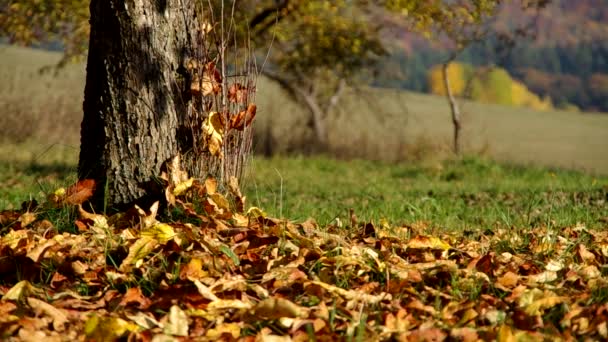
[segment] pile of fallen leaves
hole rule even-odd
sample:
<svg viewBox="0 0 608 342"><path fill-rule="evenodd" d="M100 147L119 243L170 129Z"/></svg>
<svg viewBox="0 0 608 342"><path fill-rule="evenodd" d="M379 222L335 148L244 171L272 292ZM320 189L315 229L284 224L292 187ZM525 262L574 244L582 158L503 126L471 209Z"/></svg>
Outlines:
<svg viewBox="0 0 608 342"><path fill-rule="evenodd" d="M131 341L218 340L302 341L311 339L333 341L345 339L436 341L447 339L466 341L485 340L514 341L519 340L608 339L608 232L589 231L582 225L560 229L498 230L479 235L472 240L460 235L430 236L423 222L407 226L351 222L349 227L319 227L312 219L302 223L270 218L257 208L247 208L234 178L227 187L226 195L219 193L216 180L197 181L175 171L164 175L168 206L181 212L180 219L158 221L158 203L147 209L138 208L108 217L84 210L82 204L91 193L92 182L83 180L72 187L52 194L45 206L25 205L21 210L0 212L0 336L1 340L74 341L110 341L124 338ZM51 206L79 213L71 232L60 232L42 214Z"/></svg>

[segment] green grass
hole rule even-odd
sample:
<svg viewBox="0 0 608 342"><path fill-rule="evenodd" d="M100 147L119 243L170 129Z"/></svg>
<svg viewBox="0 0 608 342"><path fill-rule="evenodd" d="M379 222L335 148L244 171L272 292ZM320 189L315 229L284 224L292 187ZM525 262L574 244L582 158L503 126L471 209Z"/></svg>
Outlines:
<svg viewBox="0 0 608 342"><path fill-rule="evenodd" d="M266 209L274 216L284 216L299 221L313 216L322 226L338 218L347 226L350 222L349 209L353 209L359 220L378 222L383 219L396 223L410 224L419 221L425 221L437 228L458 230L470 228L491 229L496 226L513 227L525 227L536 226L561 227L575 224L579 222L595 227L606 226L605 220L608 210L608 177L595 177L572 171L501 164L484 159L472 157L442 162L409 164L391 164L358 160L348 162L322 158L279 158L254 160L252 176L247 180L247 191L250 201Z"/></svg>
<svg viewBox="0 0 608 342"><path fill-rule="evenodd" d="M346 226L350 225L350 209L354 210L360 222L373 221L377 223L384 219L395 224L410 224L421 221L441 230L490 230L496 227L531 227L535 226L562 227L583 223L590 227L605 227L608 214L608 177L588 175L575 171L503 164L477 157L449 160L412 163L388 163L362 160L340 161L324 157L278 157L270 159L254 158L244 182L244 188L249 204L261 207L274 217L284 217L299 221L312 217L323 226L340 221ZM43 153L11 161L0 161L0 208L18 207L22 201L32 198L43 200L45 195L60 187L68 186L75 178L77 152L72 148L55 147ZM1 151L9 151L6 146Z"/></svg>

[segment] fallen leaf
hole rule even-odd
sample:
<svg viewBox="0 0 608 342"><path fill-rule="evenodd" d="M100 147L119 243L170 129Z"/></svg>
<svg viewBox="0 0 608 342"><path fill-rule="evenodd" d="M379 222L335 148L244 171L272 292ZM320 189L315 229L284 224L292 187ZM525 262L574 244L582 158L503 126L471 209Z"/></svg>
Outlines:
<svg viewBox="0 0 608 342"><path fill-rule="evenodd" d="M122 299L118 305L124 307L132 305L136 307L141 310L147 309L152 303L150 299L144 296L140 288L141 287L133 287L128 289Z"/></svg>
<svg viewBox="0 0 608 342"><path fill-rule="evenodd" d="M221 339L224 335L228 335L231 338L236 340L241 334L241 327L239 323L223 323L216 327L208 330L205 335L208 339L215 340Z"/></svg>
<svg viewBox="0 0 608 342"><path fill-rule="evenodd" d="M84 331L86 336L89 340L104 342L114 341L124 336L129 332L134 332L139 330L138 326L134 324L117 317L99 317L97 314L93 313L88 318L85 323Z"/></svg>
<svg viewBox="0 0 608 342"><path fill-rule="evenodd" d="M22 280L9 289L2 297L2 300L10 300L19 301L24 298L33 295L39 296L43 295L43 290L39 289L34 286L27 280Z"/></svg>
<svg viewBox="0 0 608 342"><path fill-rule="evenodd" d="M208 276L208 272L202 269L202 260L197 258L193 258L186 264L181 266L179 278L182 279L195 279L199 280L207 276Z"/></svg>
<svg viewBox="0 0 608 342"><path fill-rule="evenodd" d="M65 192L65 196L62 202L69 205L77 205L81 204L85 202L93 196L96 186L95 180L91 179L84 179L78 181L73 185L68 188Z"/></svg>
<svg viewBox="0 0 608 342"><path fill-rule="evenodd" d="M120 265L119 269L122 273L130 269L130 267L134 265L145 257L158 245L158 241L149 237L142 237L135 242L129 249L129 252L127 256Z"/></svg>
<svg viewBox="0 0 608 342"><path fill-rule="evenodd" d="M150 227L142 229L140 233L141 237L157 240L161 244L165 244L176 236L175 232L172 226L164 223L157 222Z"/></svg>
<svg viewBox="0 0 608 342"><path fill-rule="evenodd" d="M188 336L188 318L185 312L176 305L172 305L167 316L168 320L164 325L163 332L168 335L179 336Z"/></svg>
<svg viewBox="0 0 608 342"><path fill-rule="evenodd" d="M252 310L252 315L258 317L265 319L277 319L283 317L297 318L298 317L303 318L308 317L308 312L305 308L301 307L286 299L270 297L272 298L266 298L255 305Z"/></svg>
<svg viewBox="0 0 608 342"><path fill-rule="evenodd" d="M39 315L43 314L48 316L52 318L52 322L54 330L60 332L65 329L65 325L68 321L68 317L66 312L64 310L55 308L55 307L41 300L32 297L28 297L27 300L28 305Z"/></svg>

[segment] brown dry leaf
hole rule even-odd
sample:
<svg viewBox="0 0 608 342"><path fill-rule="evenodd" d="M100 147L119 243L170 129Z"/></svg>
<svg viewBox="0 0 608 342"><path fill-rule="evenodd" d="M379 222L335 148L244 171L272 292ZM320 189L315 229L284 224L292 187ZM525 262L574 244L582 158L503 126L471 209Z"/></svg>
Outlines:
<svg viewBox="0 0 608 342"><path fill-rule="evenodd" d="M152 303L150 299L144 296L140 288L141 287L133 287L128 289L122 299L118 305L124 307L132 305L136 307L141 310L147 309Z"/></svg>
<svg viewBox="0 0 608 342"><path fill-rule="evenodd" d="M597 266L593 265L589 265L582 268L579 272L580 275L586 280L594 279L599 278L601 277L601 273Z"/></svg>
<svg viewBox="0 0 608 342"><path fill-rule="evenodd" d="M231 212L229 206L230 206L228 200L222 195L218 193L215 193L208 196L204 202L205 209L207 213L211 216L221 219L229 219L231 216Z"/></svg>
<svg viewBox="0 0 608 342"><path fill-rule="evenodd" d="M29 251L26 256L35 262L39 262L41 258L43 258L45 252L52 247L58 244L58 240L62 241L63 237L61 235L57 235L52 239L39 241L37 245Z"/></svg>
<svg viewBox="0 0 608 342"><path fill-rule="evenodd" d="M88 213L87 211L83 209L81 205L78 206L79 217L84 220L90 220L93 224L92 228L98 233L104 235L109 232L110 228L107 217L103 215L97 214Z"/></svg>
<svg viewBox="0 0 608 342"><path fill-rule="evenodd" d="M538 274L528 276L528 284L531 285L542 283L549 283L554 281L558 279L558 276L556 272L552 271L545 271Z"/></svg>
<svg viewBox="0 0 608 342"><path fill-rule="evenodd" d="M423 329L418 329L411 331L407 337L407 342L430 341L436 342L443 341L449 336L445 332L440 329L436 328L421 328Z"/></svg>
<svg viewBox="0 0 608 342"><path fill-rule="evenodd" d="M21 214L19 211L13 210L2 210L4 211L0 211L0 227L7 226L8 226L17 222Z"/></svg>
<svg viewBox="0 0 608 342"><path fill-rule="evenodd" d="M586 248L584 244L579 244L577 249L577 253L581 260L586 264L591 264L595 262L595 255Z"/></svg>
<svg viewBox="0 0 608 342"><path fill-rule="evenodd" d="M156 320L151 314L147 314L143 312L137 312L136 314L132 315L124 315L129 319L134 322L141 327L145 329L152 329L161 326L161 323Z"/></svg>
<svg viewBox="0 0 608 342"><path fill-rule="evenodd" d="M468 327L464 327L462 328L455 328L450 331L450 335L451 339L464 342L474 342L480 340L479 335L478 335L476 330L472 328Z"/></svg>
<svg viewBox="0 0 608 342"><path fill-rule="evenodd" d="M245 128L249 126L255 117L256 116L257 108L255 104L249 104L246 110L241 111L237 114L233 116L230 122L230 128L235 129L241 131Z"/></svg>
<svg viewBox="0 0 608 342"><path fill-rule="evenodd" d="M63 203L70 205L78 205L83 203L93 196L96 186L95 180L91 179L83 179L85 180L80 180L66 190L64 200L63 198Z"/></svg>
<svg viewBox="0 0 608 342"><path fill-rule="evenodd" d="M39 315L43 314L48 316L52 318L52 322L54 330L59 332L63 331L68 320L67 314L64 310L56 308L53 306L41 300L32 297L28 297L27 300L28 305Z"/></svg>
<svg viewBox="0 0 608 342"><path fill-rule="evenodd" d="M61 284L67 283L70 279L67 277L58 272L54 272L50 284L52 289L57 289L63 285Z"/></svg>

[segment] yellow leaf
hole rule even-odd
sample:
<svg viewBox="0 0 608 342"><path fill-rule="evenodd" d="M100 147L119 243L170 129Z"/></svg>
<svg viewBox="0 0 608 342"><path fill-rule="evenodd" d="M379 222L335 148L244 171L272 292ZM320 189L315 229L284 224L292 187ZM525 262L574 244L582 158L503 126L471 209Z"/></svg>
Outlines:
<svg viewBox="0 0 608 342"><path fill-rule="evenodd" d="M544 297L536 300L531 303L524 308L524 310L527 314L532 316L541 315L545 309L549 309L565 301L567 297L555 296L548 297Z"/></svg>
<svg viewBox="0 0 608 342"><path fill-rule="evenodd" d="M106 342L104 341L115 341L124 335L128 332L135 332L139 330L138 326L134 323L130 323L120 318L112 317L101 318L95 314L92 314L87 320L85 324L85 334L89 340Z"/></svg>
<svg viewBox="0 0 608 342"><path fill-rule="evenodd" d="M30 224L36 220L37 218L35 213L28 212L24 212L19 218L18 221L21 222L21 226L24 227L28 226Z"/></svg>
<svg viewBox="0 0 608 342"><path fill-rule="evenodd" d="M264 211L257 207L250 207L247 211L247 215L250 217L256 218L259 217L265 218L267 215Z"/></svg>
<svg viewBox="0 0 608 342"><path fill-rule="evenodd" d="M211 195L212 194L216 193L217 189L217 180L214 178L207 178L205 181L205 187L207 194Z"/></svg>
<svg viewBox="0 0 608 342"><path fill-rule="evenodd" d="M211 329L207 330L206 335L207 338L214 340L220 339L224 334L229 334L232 338L236 340L240 336L241 332L241 326L237 323L223 323L216 327Z"/></svg>
<svg viewBox="0 0 608 342"><path fill-rule="evenodd" d="M43 291L35 287L29 282L27 280L23 280L16 284L11 288L2 296L2 300L12 300L16 301L20 300L25 297L32 295L39 295L43 294Z"/></svg>
<svg viewBox="0 0 608 342"><path fill-rule="evenodd" d="M158 241L152 238L148 237L143 237L138 240L129 248L129 252L127 256L123 261L119 269L122 272L126 271L130 266L135 264L146 256L158 245Z"/></svg>
<svg viewBox="0 0 608 342"><path fill-rule="evenodd" d="M223 140L223 135L224 129L220 113L215 112L211 112L205 120L203 124L203 132L207 143L208 149L211 155L219 157L222 157L222 153L221 149Z"/></svg>
<svg viewBox="0 0 608 342"><path fill-rule="evenodd" d="M452 247L447 243L438 238L426 236L419 235L407 242L407 247L415 249L434 249L447 250Z"/></svg>
<svg viewBox="0 0 608 342"><path fill-rule="evenodd" d="M28 236L28 230L19 230L15 231L11 229L7 234L0 239L0 244L9 246L10 248L14 250L21 244L27 244Z"/></svg>
<svg viewBox="0 0 608 342"><path fill-rule="evenodd" d="M498 331L497 337L496 338L497 342L516 342L516 339L511 328L507 325L501 325L501 326Z"/></svg>
<svg viewBox="0 0 608 342"><path fill-rule="evenodd" d="M187 180L176 185L174 189L173 190L173 194L176 196L178 196L193 186L194 178L191 178Z"/></svg>
<svg viewBox="0 0 608 342"><path fill-rule="evenodd" d="M153 227L145 228L140 233L141 237L146 237L157 240L159 243L164 244L166 243L175 237L175 233L173 227L167 224L158 222L152 226Z"/></svg>

